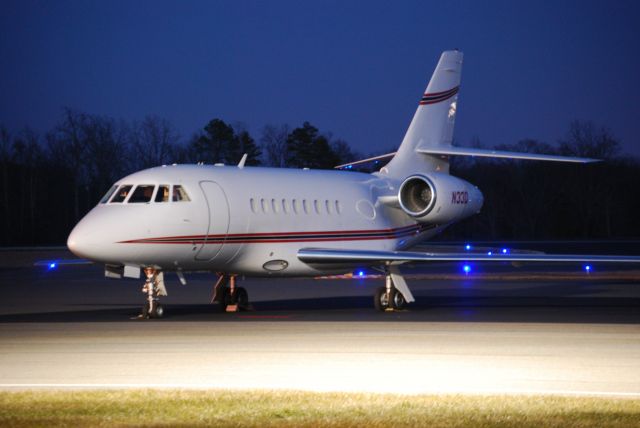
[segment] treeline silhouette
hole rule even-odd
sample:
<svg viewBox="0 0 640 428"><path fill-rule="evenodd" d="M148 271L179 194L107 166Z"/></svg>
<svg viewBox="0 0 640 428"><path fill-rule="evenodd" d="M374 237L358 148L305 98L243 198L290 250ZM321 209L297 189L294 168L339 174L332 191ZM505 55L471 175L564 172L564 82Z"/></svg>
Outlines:
<svg viewBox="0 0 640 428"><path fill-rule="evenodd" d="M125 175L144 168L173 163L237 163L244 153L248 154L247 165L326 169L361 158L344 140L336 139L307 122L296 128L285 125L267 125L261 130L259 140L255 140L241 123L229 124L216 117L188 139L182 139L168 120L155 116L131 122L65 109L57 125L42 137L28 127L14 134L0 125L0 246L57 245L65 243L67 235L80 218L93 207L112 184ZM619 143L606 128L597 128L592 122L573 122L565 138L556 147L528 139L499 149L543 153L555 153L604 159L601 163L583 165L463 158L452 159L451 172L477 185L485 195L485 204L481 213L447 230L443 239L602 239L640 237L640 222L636 221L640 203L635 186L640 169L637 159L619 156ZM473 141L472 146L481 147L480 141Z"/></svg>

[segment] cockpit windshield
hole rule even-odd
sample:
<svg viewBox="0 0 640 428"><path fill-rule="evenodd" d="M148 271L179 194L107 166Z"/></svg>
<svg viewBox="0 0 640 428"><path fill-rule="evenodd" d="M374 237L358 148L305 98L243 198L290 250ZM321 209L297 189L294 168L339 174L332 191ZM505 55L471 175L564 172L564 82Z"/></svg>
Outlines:
<svg viewBox="0 0 640 428"><path fill-rule="evenodd" d="M155 198L155 202L169 202L169 194L170 194L169 190L170 186L168 185L160 185L157 193Z"/></svg>
<svg viewBox="0 0 640 428"><path fill-rule="evenodd" d="M111 200L110 202L113 203L122 203L127 197L132 187L132 185L123 185L118 188L118 189L115 195Z"/></svg>
<svg viewBox="0 0 640 428"><path fill-rule="evenodd" d="M117 185L113 185L103 197L100 201L100 204L103 204L107 202L111 197L118 187Z"/></svg>
<svg viewBox="0 0 640 428"><path fill-rule="evenodd" d="M154 184L148 184L132 185L127 184L123 185L114 185L105 195L100 202L101 204L108 203L148 203L187 202L191 200L185 188L181 185L176 185L162 184L158 186Z"/></svg>
<svg viewBox="0 0 640 428"><path fill-rule="evenodd" d="M190 201L190 199L183 187L180 185L174 185L173 188L173 194L172 201L175 202L181 202Z"/></svg>
<svg viewBox="0 0 640 428"><path fill-rule="evenodd" d="M135 189L128 201L128 203L146 203L150 202L152 197L155 186L153 185L138 185Z"/></svg>

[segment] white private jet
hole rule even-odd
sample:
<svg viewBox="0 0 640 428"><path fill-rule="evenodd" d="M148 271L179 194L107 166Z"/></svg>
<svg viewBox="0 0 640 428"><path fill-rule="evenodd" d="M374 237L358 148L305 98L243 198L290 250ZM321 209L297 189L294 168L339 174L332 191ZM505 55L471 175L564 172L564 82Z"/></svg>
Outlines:
<svg viewBox="0 0 640 428"><path fill-rule="evenodd" d="M105 276L139 278L142 270L146 274L144 317L162 317L163 311L157 297L167 295L162 272L174 270L183 284L185 271L209 271L219 274L213 298L229 311L248 306L247 290L234 284L236 275L286 277L313 276L348 273L361 266L380 267L386 275L385 286L378 287L374 298L375 308L382 310L400 309L414 298L399 269L400 264L411 262L462 261L557 262L640 262L640 257L525 254L429 253L403 251L437 234L451 224L479 212L483 204L483 195L477 187L449 174L449 156L460 155L587 163L593 159L463 148L451 146L461 74L463 54L456 50L443 53L398 151L385 157L393 157L379 172L370 174L340 170L332 171L244 167L245 156L238 166L208 165L173 165L153 168L134 173L118 181L92 210L75 226L68 239L68 247L76 256L105 264Z"/></svg>

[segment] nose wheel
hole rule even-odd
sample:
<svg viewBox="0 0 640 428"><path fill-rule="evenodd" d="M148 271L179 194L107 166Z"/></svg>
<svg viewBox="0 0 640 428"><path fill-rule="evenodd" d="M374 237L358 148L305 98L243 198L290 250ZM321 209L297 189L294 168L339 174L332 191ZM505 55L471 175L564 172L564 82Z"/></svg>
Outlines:
<svg viewBox="0 0 640 428"><path fill-rule="evenodd" d="M157 299L151 302L145 302L143 308L142 317L147 319L152 318L162 318L164 313L164 309L162 305L158 303Z"/></svg>
<svg viewBox="0 0 640 428"><path fill-rule="evenodd" d="M159 302L159 297L167 295L166 289L164 285L163 277L163 273L153 268L145 268L144 271L146 278L145 284L143 285L142 292L146 294L145 302L142 309L142 314L138 317L143 319L158 318L162 318L164 314L164 308Z"/></svg>

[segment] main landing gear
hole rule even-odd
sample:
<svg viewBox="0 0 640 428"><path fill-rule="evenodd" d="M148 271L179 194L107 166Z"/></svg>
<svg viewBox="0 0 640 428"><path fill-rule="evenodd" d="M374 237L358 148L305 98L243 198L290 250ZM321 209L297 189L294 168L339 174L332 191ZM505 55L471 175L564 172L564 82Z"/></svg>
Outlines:
<svg viewBox="0 0 640 428"><path fill-rule="evenodd" d="M393 265L387 265L385 271L385 285L377 288L374 297L374 306L377 311L394 311L404 309L406 304L415 301L408 287L397 266Z"/></svg>
<svg viewBox="0 0 640 428"><path fill-rule="evenodd" d="M237 312L241 310L251 310L248 293L245 288L236 286L236 275L220 274L218 280L215 285L211 303L218 302L220 305L222 311L229 312Z"/></svg>
<svg viewBox="0 0 640 428"><path fill-rule="evenodd" d="M147 295L140 318L148 319L151 318L161 318L164 313L164 309L159 303L159 296L167 296L166 286L164 286L163 273L154 268L145 268L144 273L147 279L141 291Z"/></svg>
<svg viewBox="0 0 640 428"><path fill-rule="evenodd" d="M376 289L374 297L374 306L377 311L391 311L403 309L406 303L404 297L394 286L390 275L386 275L385 282L385 286L381 286Z"/></svg>

